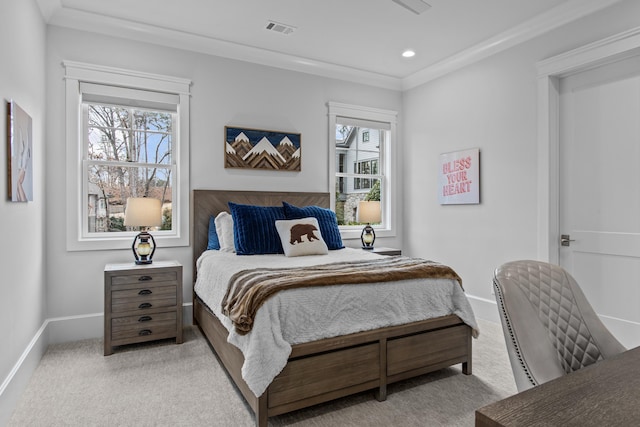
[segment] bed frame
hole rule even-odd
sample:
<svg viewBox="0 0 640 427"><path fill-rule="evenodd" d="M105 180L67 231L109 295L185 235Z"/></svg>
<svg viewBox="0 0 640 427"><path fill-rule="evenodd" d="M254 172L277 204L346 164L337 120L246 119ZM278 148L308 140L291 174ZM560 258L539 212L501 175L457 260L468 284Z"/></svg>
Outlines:
<svg viewBox="0 0 640 427"><path fill-rule="evenodd" d="M460 363L464 374L472 374L472 357L471 328L454 315L440 317L398 326L384 328L294 345L286 366L259 398L255 396L242 378L241 371L244 358L240 350L227 342L228 331L194 293L193 298L193 320L208 340L220 360L255 414L256 426L267 427L268 418L366 390L375 390L375 397L380 401L386 400L387 384L421 375ZM300 206L313 205L329 207L329 193L270 192L204 190L193 190L193 238L194 284L196 276L195 262L207 246L209 216L228 209L227 202L268 206L280 205L284 201Z"/></svg>

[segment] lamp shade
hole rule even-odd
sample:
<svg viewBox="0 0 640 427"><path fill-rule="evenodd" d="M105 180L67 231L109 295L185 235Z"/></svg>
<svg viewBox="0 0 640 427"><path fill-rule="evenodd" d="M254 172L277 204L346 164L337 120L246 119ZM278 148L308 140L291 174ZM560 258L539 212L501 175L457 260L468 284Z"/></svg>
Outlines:
<svg viewBox="0 0 640 427"><path fill-rule="evenodd" d="M161 201L157 198L128 198L125 211L124 226L134 226L153 227L162 225Z"/></svg>
<svg viewBox="0 0 640 427"><path fill-rule="evenodd" d="M381 212L380 201L360 201L358 205L357 214L357 221L360 223L376 224L381 222Z"/></svg>

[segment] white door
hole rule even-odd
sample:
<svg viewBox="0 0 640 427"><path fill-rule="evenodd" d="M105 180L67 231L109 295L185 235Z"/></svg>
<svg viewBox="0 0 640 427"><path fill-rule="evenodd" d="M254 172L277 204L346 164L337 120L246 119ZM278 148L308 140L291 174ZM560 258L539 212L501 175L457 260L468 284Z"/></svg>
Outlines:
<svg viewBox="0 0 640 427"><path fill-rule="evenodd" d="M560 82L560 232L568 237L560 248L560 264L574 276L598 314L618 339L628 348L640 345L640 56L564 77Z"/></svg>

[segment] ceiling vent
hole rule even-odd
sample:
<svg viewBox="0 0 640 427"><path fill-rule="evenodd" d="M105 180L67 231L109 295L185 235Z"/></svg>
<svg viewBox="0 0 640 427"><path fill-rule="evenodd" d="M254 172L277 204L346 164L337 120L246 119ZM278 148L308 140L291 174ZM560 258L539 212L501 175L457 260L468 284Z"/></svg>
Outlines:
<svg viewBox="0 0 640 427"><path fill-rule="evenodd" d="M393 0L394 2L419 15L429 9L432 6L421 0Z"/></svg>
<svg viewBox="0 0 640 427"><path fill-rule="evenodd" d="M268 21L266 27L266 29L272 31L287 35L293 32L293 31L297 28L290 25L280 23L273 21Z"/></svg>

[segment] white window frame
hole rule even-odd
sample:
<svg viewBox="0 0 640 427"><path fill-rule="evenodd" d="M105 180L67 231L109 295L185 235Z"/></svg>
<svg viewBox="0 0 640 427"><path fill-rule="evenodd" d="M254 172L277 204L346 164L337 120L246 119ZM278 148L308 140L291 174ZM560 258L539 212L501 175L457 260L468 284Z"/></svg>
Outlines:
<svg viewBox="0 0 640 427"><path fill-rule="evenodd" d="M336 202L335 198L336 174L336 126L342 118L348 119L352 122L362 121L361 127L369 127L370 122L388 124L390 138L384 141L385 146L380 148L383 153L378 167L382 174L381 190L383 203L382 208L383 224L373 226L377 237L394 237L397 233L397 213L396 209L397 189L397 170L396 166L397 136L397 112L393 111L333 102L328 102L329 130L329 188L331 204L331 208L335 210ZM343 239L359 239L362 231L362 225L348 226L339 226ZM375 128L375 124L370 127Z"/></svg>
<svg viewBox="0 0 640 427"><path fill-rule="evenodd" d="M86 214L84 194L85 179L84 152L85 143L83 134L82 101L81 84L85 83L177 95L177 124L174 129L176 139L174 157L176 175L175 180L176 184L172 190L173 231L153 234L160 247L189 246L189 102L191 81L186 79L64 60L65 73L66 108L66 206L67 210L66 223L67 251L122 249L130 249L130 242L137 232L99 233L85 233L83 229L83 215Z"/></svg>

